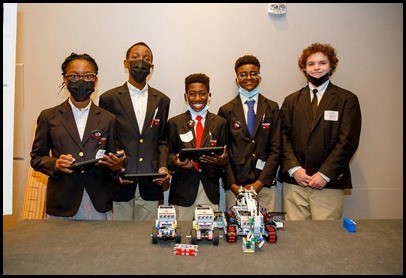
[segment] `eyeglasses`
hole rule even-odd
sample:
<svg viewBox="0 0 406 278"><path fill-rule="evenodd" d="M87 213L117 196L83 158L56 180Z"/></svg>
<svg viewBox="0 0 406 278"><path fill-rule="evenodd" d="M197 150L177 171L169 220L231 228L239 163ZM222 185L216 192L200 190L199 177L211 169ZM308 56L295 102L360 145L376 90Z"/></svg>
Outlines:
<svg viewBox="0 0 406 278"><path fill-rule="evenodd" d="M91 73L87 74L80 75L74 74L67 74L63 75L70 81L73 82L77 82L81 79L82 79L87 82L94 81L95 81L96 77L96 74L94 73Z"/></svg>
<svg viewBox="0 0 406 278"><path fill-rule="evenodd" d="M255 71L251 71L249 72L241 72L237 74L238 77L244 79L248 77L248 76L252 76L250 77L255 78L259 76L259 72Z"/></svg>

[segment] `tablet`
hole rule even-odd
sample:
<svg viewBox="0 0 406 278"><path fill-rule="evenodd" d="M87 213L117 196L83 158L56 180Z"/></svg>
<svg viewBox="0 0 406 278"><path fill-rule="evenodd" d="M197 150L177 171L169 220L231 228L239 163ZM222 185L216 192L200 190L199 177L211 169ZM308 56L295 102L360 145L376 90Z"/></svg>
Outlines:
<svg viewBox="0 0 406 278"><path fill-rule="evenodd" d="M68 168L70 169L74 169L79 167L93 165L97 163L101 160L103 160L103 157L100 158L92 159L80 162L75 163L75 162ZM122 157L123 155L123 153L116 153L115 155L118 157Z"/></svg>
<svg viewBox="0 0 406 278"><path fill-rule="evenodd" d="M192 148L185 148L181 149L179 157L181 161L183 161L187 158L197 161L202 155L205 155L212 156L212 153L215 153L219 155L222 155L223 151L223 147L221 146L217 146L219 147L212 147Z"/></svg>
<svg viewBox="0 0 406 278"><path fill-rule="evenodd" d="M139 182L142 181L151 181L154 179L158 178L162 178L166 177L166 174L164 173L158 173L152 172L154 173L150 173L134 174L124 173L122 176L123 179L129 179L134 180Z"/></svg>

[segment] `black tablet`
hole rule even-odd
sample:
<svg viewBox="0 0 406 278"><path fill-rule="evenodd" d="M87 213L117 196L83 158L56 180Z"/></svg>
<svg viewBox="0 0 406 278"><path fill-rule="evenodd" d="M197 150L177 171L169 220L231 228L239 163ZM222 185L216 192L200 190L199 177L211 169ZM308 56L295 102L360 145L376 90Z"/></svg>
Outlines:
<svg viewBox="0 0 406 278"><path fill-rule="evenodd" d="M151 181L154 179L158 178L162 178L166 177L166 174L164 173L148 173L136 174L124 173L122 176L123 179L129 179L134 180L139 182L142 181Z"/></svg>
<svg viewBox="0 0 406 278"><path fill-rule="evenodd" d="M180 160L183 161L187 158L197 161L202 155L205 155L212 156L212 153L215 153L219 155L222 155L223 151L223 147L221 146L217 146L219 147L212 147L192 148L185 148L181 149L179 156Z"/></svg>
<svg viewBox="0 0 406 278"><path fill-rule="evenodd" d="M92 165L97 163L101 160L103 160L103 157L100 158L92 159L85 161L75 163L77 162L75 162L68 168L73 169L74 169L79 167ZM115 155L118 157L122 157L123 155L123 153L116 153Z"/></svg>

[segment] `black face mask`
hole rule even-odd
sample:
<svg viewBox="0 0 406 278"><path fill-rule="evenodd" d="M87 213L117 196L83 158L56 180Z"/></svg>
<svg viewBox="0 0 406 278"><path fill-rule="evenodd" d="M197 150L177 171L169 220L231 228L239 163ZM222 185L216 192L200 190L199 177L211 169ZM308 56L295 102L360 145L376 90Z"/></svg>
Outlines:
<svg viewBox="0 0 406 278"><path fill-rule="evenodd" d="M326 74L318 78L313 77L308 74L307 73L307 78L309 82L310 82L317 87L318 87L324 83L328 80L329 80L329 73L326 73Z"/></svg>
<svg viewBox="0 0 406 278"><path fill-rule="evenodd" d="M74 82L68 81L67 88L70 93L74 99L75 101L80 102L87 100L88 100L95 89L95 83L96 82L92 81L87 82L82 80L78 80L80 81Z"/></svg>
<svg viewBox="0 0 406 278"><path fill-rule="evenodd" d="M150 74L150 70L152 66L152 65L142 60L134 60L130 61L130 73L137 83L143 83L146 79L149 74Z"/></svg>

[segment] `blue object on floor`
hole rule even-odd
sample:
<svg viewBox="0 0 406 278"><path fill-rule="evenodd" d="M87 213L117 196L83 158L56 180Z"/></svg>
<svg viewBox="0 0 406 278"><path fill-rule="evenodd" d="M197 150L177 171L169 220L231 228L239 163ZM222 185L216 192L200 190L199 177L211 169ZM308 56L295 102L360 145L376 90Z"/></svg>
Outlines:
<svg viewBox="0 0 406 278"><path fill-rule="evenodd" d="M356 221L355 223L352 219L348 218L343 218L343 225L344 227L348 232L352 233L356 232Z"/></svg>

